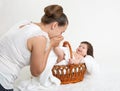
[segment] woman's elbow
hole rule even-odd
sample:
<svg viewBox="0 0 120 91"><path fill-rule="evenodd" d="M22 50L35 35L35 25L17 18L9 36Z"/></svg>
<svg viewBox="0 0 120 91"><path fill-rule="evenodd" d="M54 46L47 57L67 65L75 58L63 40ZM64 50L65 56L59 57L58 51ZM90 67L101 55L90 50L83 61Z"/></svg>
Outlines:
<svg viewBox="0 0 120 91"><path fill-rule="evenodd" d="M35 77L37 77L41 74L35 72L31 72L31 75Z"/></svg>
<svg viewBox="0 0 120 91"><path fill-rule="evenodd" d="M36 70L38 71L32 70L31 71L31 75L35 77L37 77L44 71L40 70Z"/></svg>

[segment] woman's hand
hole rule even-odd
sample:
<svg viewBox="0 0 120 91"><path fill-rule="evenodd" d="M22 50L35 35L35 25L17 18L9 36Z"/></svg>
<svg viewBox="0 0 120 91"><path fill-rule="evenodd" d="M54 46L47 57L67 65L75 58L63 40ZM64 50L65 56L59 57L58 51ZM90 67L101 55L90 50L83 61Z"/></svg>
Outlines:
<svg viewBox="0 0 120 91"><path fill-rule="evenodd" d="M53 47L57 47L59 44L64 38L61 34L60 36L57 36L50 39L50 45Z"/></svg>

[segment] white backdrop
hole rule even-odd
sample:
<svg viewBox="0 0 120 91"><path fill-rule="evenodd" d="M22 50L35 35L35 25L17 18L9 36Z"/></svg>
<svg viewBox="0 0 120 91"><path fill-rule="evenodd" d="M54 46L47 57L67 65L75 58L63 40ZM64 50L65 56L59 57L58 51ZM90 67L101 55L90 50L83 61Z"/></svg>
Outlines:
<svg viewBox="0 0 120 91"><path fill-rule="evenodd" d="M120 41L119 43L120 36L119 32L120 28L120 0L0 0L0 36L6 32L11 26L20 21L26 19L36 22L36 21L40 21L40 19L43 14L43 10L45 6L52 4L59 4L63 6L64 10L64 11L67 15L69 19L69 26L64 34L66 40L70 41L71 44L73 48L74 51L77 46L78 46L80 42L86 40L92 43L92 44L94 48L94 54L97 62L101 65L107 65L108 69L111 68L113 72L118 71L120 72L120 66L119 68L120 60Z"/></svg>

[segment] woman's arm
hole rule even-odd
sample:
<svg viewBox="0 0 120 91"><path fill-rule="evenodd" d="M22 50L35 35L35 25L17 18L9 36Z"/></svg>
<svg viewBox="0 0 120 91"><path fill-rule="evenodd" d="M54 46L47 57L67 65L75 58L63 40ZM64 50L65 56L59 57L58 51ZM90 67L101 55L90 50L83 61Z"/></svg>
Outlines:
<svg viewBox="0 0 120 91"><path fill-rule="evenodd" d="M45 68L47 60L49 53L52 48L52 46L50 45L47 50L45 50L47 41L45 37L41 36L37 37L34 37L28 40L28 48L31 52L30 64L30 68L31 74L34 76L38 76L41 72L42 74L42 72Z"/></svg>
<svg viewBox="0 0 120 91"><path fill-rule="evenodd" d="M48 57L49 54L52 48L58 46L60 41L63 39L61 38L57 38L57 37L50 40L50 44L48 48L46 50L46 46L47 40L44 36L36 36L38 37L34 37L28 40L28 48L31 52L30 65L30 70L32 75L35 76L39 76L43 71L45 69Z"/></svg>

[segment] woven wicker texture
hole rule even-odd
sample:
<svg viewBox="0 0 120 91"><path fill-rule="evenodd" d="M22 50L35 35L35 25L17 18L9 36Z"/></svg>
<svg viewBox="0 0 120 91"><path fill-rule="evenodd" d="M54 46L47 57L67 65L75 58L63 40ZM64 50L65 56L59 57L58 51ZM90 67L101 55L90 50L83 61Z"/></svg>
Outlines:
<svg viewBox="0 0 120 91"><path fill-rule="evenodd" d="M86 72L86 67L84 63L79 63L81 64L75 64L61 65L54 65L54 66L52 70L53 75L59 79L60 79L61 83L62 84L66 84L79 82L83 80L85 72ZM74 57L72 55L72 50L71 46L68 41L66 41L63 43L63 47L69 47L70 57L70 58Z"/></svg>

